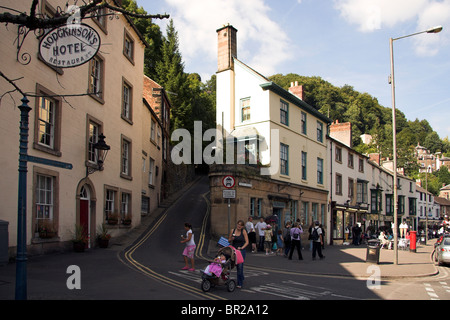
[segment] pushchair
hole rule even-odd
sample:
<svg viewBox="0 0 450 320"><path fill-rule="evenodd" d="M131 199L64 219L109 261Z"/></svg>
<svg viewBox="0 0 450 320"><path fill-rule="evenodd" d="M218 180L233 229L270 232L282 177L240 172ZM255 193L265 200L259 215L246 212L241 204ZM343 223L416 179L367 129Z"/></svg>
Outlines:
<svg viewBox="0 0 450 320"><path fill-rule="evenodd" d="M222 263L222 269L220 274L216 273L211 273L210 275L202 271L202 279L201 288L204 292L208 292L212 287L217 286L221 286L226 285L228 292L232 292L236 289L236 284L235 280L231 279L230 274L231 270L235 267L236 263L236 253L234 247L229 246L219 249L217 253L217 258L221 255L225 256L226 259L224 263Z"/></svg>

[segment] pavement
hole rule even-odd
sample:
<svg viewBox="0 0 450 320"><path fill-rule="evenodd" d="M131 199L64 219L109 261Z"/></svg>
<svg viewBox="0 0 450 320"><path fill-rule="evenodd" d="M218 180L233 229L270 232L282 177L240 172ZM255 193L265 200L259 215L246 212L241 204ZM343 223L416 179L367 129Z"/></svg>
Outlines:
<svg viewBox="0 0 450 320"><path fill-rule="evenodd" d="M247 266L264 267L278 269L283 269L294 270L302 274L339 276L341 277L366 278L376 275L385 280L409 278L426 277L436 275L440 272L431 259L431 255L434 248L435 240L430 240L427 245L418 245L415 252L408 250L398 250L398 257L396 260L394 250L384 249L379 249L379 263L374 263L372 258L367 261L367 254L368 250L367 245L353 246L355 245L340 245L326 246L322 252L325 258L321 259L312 260L312 253L309 249L309 245L303 248L302 252L303 260L298 260L297 252L294 252L292 260L289 260L282 255L271 254L268 256L264 253L259 252L255 253L247 252L245 262ZM377 269L372 268L376 265Z"/></svg>
<svg viewBox="0 0 450 320"><path fill-rule="evenodd" d="M93 248L83 254L71 252L28 257L27 267L28 281L28 299L77 299L75 292L68 293L66 285L69 275L66 271L68 265L79 265L83 271L83 284L91 284L96 287L89 290L89 296L80 296L78 299L99 299L106 300L121 296L122 292L126 290L134 291L137 295L149 288L140 288L133 280L125 279L125 274L132 273L129 277L135 277L136 282L140 281L138 273L132 271L119 260L120 253L136 241L151 226L153 222L179 198L181 191L164 202L153 214L143 218L140 225L121 237L112 238L108 249ZM289 260L282 255L246 252L246 272L251 272L256 268L260 268L295 271L304 274L360 278L367 278L376 274L385 280L434 276L440 272L431 259L435 240L430 240L427 245L418 245L415 253L408 250L398 250L398 264L394 263L394 250L380 249L379 264L366 262L367 246L340 245L326 246L323 252L325 259L312 260L312 255L307 246L302 250L303 260L299 260L296 252L294 251L293 260ZM14 300L16 263L11 262L5 265L0 265L0 300ZM195 263L200 268L204 263L206 267L206 258L213 257L219 248L216 239L210 239L207 249L207 255ZM105 281L99 286L100 277L105 278L109 276L116 277L123 285L119 286L112 281ZM160 299L171 299L160 295ZM84 270L92 270L90 275ZM42 287L47 288L43 294ZM197 181L193 181L188 188ZM105 296L105 291L110 294Z"/></svg>

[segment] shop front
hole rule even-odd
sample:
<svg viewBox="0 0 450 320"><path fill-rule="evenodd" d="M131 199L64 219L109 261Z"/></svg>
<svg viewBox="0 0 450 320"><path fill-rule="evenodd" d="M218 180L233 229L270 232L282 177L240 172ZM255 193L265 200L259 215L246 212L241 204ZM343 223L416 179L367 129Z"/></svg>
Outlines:
<svg viewBox="0 0 450 320"><path fill-rule="evenodd" d="M347 205L339 205L332 201L332 206L331 211L332 215L331 219L332 225L332 235L331 244L341 244L345 242L351 241L352 237L352 230L357 224L361 229L364 233L366 229L367 219L367 207L359 206L354 207Z"/></svg>

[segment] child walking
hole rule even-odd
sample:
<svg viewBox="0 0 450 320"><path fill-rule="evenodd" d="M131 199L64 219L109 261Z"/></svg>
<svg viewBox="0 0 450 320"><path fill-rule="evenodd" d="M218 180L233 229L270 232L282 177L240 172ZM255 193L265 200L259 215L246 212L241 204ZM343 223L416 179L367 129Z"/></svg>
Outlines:
<svg viewBox="0 0 450 320"><path fill-rule="evenodd" d="M194 240L194 235L193 233L191 224L185 222L184 227L186 231L186 236L181 235L182 239L180 243L186 243L185 249L184 249L183 253L183 257L185 262L185 266L181 269L184 270L195 271L194 262L194 254L196 246ZM189 259L191 263L192 268L189 268Z"/></svg>
<svg viewBox="0 0 450 320"><path fill-rule="evenodd" d="M278 230L277 239L277 248L276 255L283 254L283 252L284 242L282 234L282 229Z"/></svg>
<svg viewBox="0 0 450 320"><path fill-rule="evenodd" d="M268 254L271 253L272 245L272 239L273 233L270 224L269 224L264 231L264 246L266 253L266 255L270 255Z"/></svg>

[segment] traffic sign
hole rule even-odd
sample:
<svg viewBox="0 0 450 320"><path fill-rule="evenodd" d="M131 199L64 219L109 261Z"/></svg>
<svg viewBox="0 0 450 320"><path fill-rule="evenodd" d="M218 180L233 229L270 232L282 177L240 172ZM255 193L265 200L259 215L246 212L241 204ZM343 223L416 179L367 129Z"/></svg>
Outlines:
<svg viewBox="0 0 450 320"><path fill-rule="evenodd" d="M235 185L235 178L229 174L222 179L222 183L224 187L229 189L234 187Z"/></svg>
<svg viewBox="0 0 450 320"><path fill-rule="evenodd" d="M236 198L236 190L234 189L224 189L223 192L223 198L226 199L232 199Z"/></svg>

